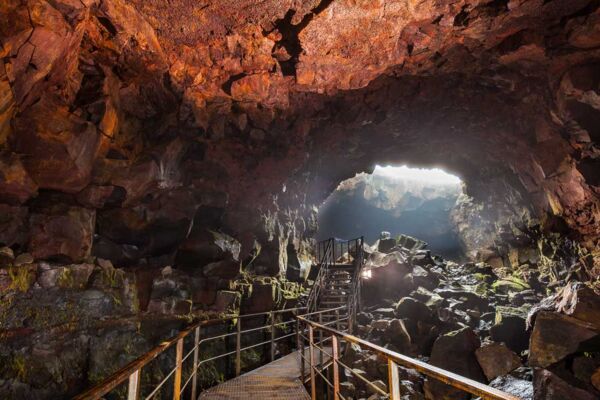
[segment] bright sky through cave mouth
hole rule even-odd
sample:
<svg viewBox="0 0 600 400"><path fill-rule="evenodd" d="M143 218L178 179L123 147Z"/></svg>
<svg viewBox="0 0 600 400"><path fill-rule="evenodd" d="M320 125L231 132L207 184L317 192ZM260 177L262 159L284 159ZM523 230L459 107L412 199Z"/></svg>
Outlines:
<svg viewBox="0 0 600 400"><path fill-rule="evenodd" d="M376 165L373 174L392 178L410 180L425 182L442 185L457 185L461 184L460 178L437 168L429 169L415 168L411 168L405 165L399 166L384 166Z"/></svg>

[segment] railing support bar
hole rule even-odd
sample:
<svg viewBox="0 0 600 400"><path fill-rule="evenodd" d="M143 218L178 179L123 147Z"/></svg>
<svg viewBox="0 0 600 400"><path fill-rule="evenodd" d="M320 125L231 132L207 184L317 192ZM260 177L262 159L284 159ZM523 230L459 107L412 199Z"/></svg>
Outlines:
<svg viewBox="0 0 600 400"><path fill-rule="evenodd" d="M138 369L129 376L128 389L128 393L127 400L138 400L140 392L140 373L141 369Z"/></svg>
<svg viewBox="0 0 600 400"><path fill-rule="evenodd" d="M310 365L311 387L311 400L316 400L316 390L315 367L314 344L314 339L313 334L314 334L312 326L309 325L309 347Z"/></svg>
<svg viewBox="0 0 600 400"><path fill-rule="evenodd" d="M271 333L270 354L270 360L274 362L275 356L275 333L276 335L275 326L275 316L273 312L270 313L271 319L271 330L270 335Z"/></svg>
<svg viewBox="0 0 600 400"><path fill-rule="evenodd" d="M237 323L236 344L236 350L235 369L235 373L237 377L241 374L241 318L238 318Z"/></svg>
<svg viewBox="0 0 600 400"><path fill-rule="evenodd" d="M324 363L323 356L323 351L319 350L319 363L320 367L322 367ZM321 347L323 347L323 331L321 330L319 330L319 342ZM323 325L323 313L320 313L318 316L319 324Z"/></svg>
<svg viewBox="0 0 600 400"><path fill-rule="evenodd" d="M192 387L191 400L197 400L197 374L199 366L198 365L199 360L200 332L200 328L198 325L195 329L194 348L193 367L192 371L193 375L192 382Z"/></svg>
<svg viewBox="0 0 600 400"><path fill-rule="evenodd" d="M338 350L338 340L336 336L332 334L332 353L333 361L332 365L333 371L333 400L339 400L340 398L339 392L340 392L339 372L338 357L339 359Z"/></svg>
<svg viewBox="0 0 600 400"><path fill-rule="evenodd" d="M183 338L181 338L177 341L176 350L176 368L174 380L173 397L174 400L180 400L181 390L182 367L183 349Z"/></svg>
<svg viewBox="0 0 600 400"><path fill-rule="evenodd" d="M388 359L388 374L389 386L390 400L400 400L400 383L398 370L398 366L392 359Z"/></svg>
<svg viewBox="0 0 600 400"><path fill-rule="evenodd" d="M296 320L296 332L297 350L300 364L300 368L301 382L304 383L305 379L305 362L304 358L305 354L302 336L300 332L301 327L300 320Z"/></svg>

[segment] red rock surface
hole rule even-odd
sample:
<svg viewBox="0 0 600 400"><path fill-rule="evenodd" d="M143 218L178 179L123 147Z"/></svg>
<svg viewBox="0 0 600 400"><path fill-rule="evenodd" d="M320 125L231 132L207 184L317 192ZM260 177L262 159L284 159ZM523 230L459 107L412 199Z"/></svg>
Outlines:
<svg viewBox="0 0 600 400"><path fill-rule="evenodd" d="M130 237L99 236L117 254L136 246L134 259L174 254L194 221L219 228L241 240L246 256L256 241L277 253L264 259L284 266L287 241L296 245L314 229L312 211L342 179L371 168L375 162L406 162L419 165L441 165L463 177L471 194L485 200L493 182L512 186L534 211L545 229L553 229L556 220L563 220L569 234L595 254L595 266L588 266L593 275L599 274L598 241L600 237L599 71L600 43L598 2L593 0L484 0L366 1L342 0L230 1L54 0L7 0L0 5L0 150L0 200L11 207L25 206L40 191L62 194L48 202L87 207L89 214L143 215L140 220L123 219L131 233ZM32 227L28 232L29 249L41 258L57 252ZM4 244L23 242L23 232L11 226L12 237L2 238ZM87 253L79 243L69 243L67 252L76 258ZM166 220L177 220L160 238Z"/></svg>

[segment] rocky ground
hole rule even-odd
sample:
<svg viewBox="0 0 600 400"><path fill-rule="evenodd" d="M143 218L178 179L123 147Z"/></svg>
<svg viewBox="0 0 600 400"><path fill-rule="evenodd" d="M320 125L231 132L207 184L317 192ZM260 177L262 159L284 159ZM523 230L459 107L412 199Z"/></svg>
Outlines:
<svg viewBox="0 0 600 400"><path fill-rule="evenodd" d="M564 280L547 286L533 268L511 271L493 268L486 263L468 263L460 265L430 254L424 242L405 236L395 239L384 239L377 242L371 250L367 261L372 277L364 282L363 290L364 308L357 318L357 335L374 343L479 381L526 399L597 399L600 394L600 295L597 287ZM441 383L426 379L416 372L400 367L403 399L470 399L469 395ZM387 380L387 361L353 344L344 355L343 362L377 385L383 385ZM346 370L347 381L342 384L345 398L379 398L377 394Z"/></svg>

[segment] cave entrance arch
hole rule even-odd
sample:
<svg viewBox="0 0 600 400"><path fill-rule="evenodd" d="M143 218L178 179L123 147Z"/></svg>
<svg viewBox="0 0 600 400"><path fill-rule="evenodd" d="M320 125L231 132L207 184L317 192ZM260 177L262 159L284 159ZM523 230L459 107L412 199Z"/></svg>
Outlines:
<svg viewBox="0 0 600 400"><path fill-rule="evenodd" d="M439 168L417 168L402 164L386 165L375 165L372 173L358 173L353 177L342 181L319 207L317 240L321 240L331 237L345 238L363 236L369 244L374 244L382 232L389 232L393 238L402 235L408 235L426 241L433 253L452 259L462 259L464 255L453 217L453 211L458 202L464 194L463 183L459 177Z"/></svg>

